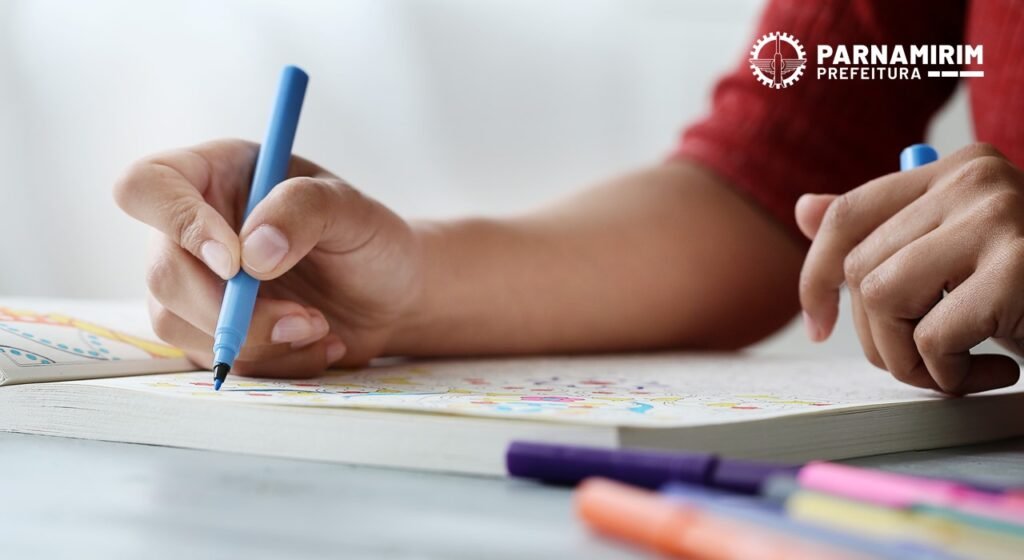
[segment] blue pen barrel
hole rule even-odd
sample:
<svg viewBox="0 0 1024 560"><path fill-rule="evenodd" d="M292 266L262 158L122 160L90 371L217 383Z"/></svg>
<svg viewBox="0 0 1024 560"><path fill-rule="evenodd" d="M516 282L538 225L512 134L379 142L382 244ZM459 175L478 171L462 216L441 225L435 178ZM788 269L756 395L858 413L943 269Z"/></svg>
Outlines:
<svg viewBox="0 0 1024 560"><path fill-rule="evenodd" d="M248 218L253 210L275 186L287 178L293 143L308 81L308 75L296 66L288 66L283 69L275 103L265 138L258 154L244 217ZM229 280L227 284L214 337L214 366L216 371L218 365L227 366L223 371L223 376L233 364L245 341L250 324L260 282L241 270L237 275Z"/></svg>
<svg viewBox="0 0 1024 560"><path fill-rule="evenodd" d="M226 287L215 334L214 357L214 364L222 363L232 367L235 358L245 341L250 323L260 282L244 271L240 271L237 275L229 280Z"/></svg>
<svg viewBox="0 0 1024 560"><path fill-rule="evenodd" d="M287 66L282 71L279 88L267 133L258 156L250 190L250 194L244 217L248 217L254 208L270 191L275 185L286 179L295 135L308 80L307 74L295 66Z"/></svg>

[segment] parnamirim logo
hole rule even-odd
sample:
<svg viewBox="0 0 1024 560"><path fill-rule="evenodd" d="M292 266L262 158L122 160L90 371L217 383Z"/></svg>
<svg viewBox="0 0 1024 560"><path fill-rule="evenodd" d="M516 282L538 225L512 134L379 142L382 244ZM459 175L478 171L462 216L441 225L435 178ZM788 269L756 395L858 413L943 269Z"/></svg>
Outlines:
<svg viewBox="0 0 1024 560"><path fill-rule="evenodd" d="M775 32L764 35L753 47L751 51L750 66L754 76L764 85L774 89L781 89L793 85L802 75L806 62L805 52L799 41L793 36L787 33Z"/></svg>
<svg viewBox="0 0 1024 560"><path fill-rule="evenodd" d="M984 78L983 63L983 45L949 44L905 45L869 45L819 44L817 48L817 78L833 80L871 80L875 79L918 80L924 78ZM972 69L961 69L966 66Z"/></svg>
<svg viewBox="0 0 1024 560"><path fill-rule="evenodd" d="M983 78L983 45L953 44L930 44L922 45L816 44L817 57L816 80L917 80L931 78ZM791 86L801 78L807 64L806 54L800 41L791 34L777 31L762 36L752 47L749 62L753 75L762 84L773 89L783 89Z"/></svg>

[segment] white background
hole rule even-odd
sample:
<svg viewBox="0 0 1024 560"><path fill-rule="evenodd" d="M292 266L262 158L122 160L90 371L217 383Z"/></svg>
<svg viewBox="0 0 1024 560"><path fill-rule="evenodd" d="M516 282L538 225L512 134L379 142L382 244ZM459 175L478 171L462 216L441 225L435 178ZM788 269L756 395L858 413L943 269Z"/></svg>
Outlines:
<svg viewBox="0 0 1024 560"><path fill-rule="evenodd" d="M312 77L294 151L316 161L408 217L437 217L470 213L493 214L522 211L606 177L658 160L670 150L683 125L705 112L713 79L746 56L761 2L753 0L394 0L294 1L275 0L151 1L0 0L0 248L0 295L135 298L143 296L147 229L119 213L110 196L112 182L131 161L150 152L222 137L261 139L281 65L300 64ZM931 140L944 152L972 139L962 91L935 124ZM857 353L852 330L845 315L837 339L817 351ZM774 344L787 349L808 351L801 337L790 331Z"/></svg>

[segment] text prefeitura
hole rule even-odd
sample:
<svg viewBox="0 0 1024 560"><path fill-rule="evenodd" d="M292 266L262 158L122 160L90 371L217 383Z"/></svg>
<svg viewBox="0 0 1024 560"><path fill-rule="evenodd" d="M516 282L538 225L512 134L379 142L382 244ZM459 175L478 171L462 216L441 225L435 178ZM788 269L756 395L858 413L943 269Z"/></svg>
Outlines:
<svg viewBox="0 0 1024 560"><path fill-rule="evenodd" d="M954 66L961 67L972 64L982 65L983 61L983 45L915 45L907 47L900 45L830 45L824 44L817 47L817 78L825 79L921 79L921 66Z"/></svg>

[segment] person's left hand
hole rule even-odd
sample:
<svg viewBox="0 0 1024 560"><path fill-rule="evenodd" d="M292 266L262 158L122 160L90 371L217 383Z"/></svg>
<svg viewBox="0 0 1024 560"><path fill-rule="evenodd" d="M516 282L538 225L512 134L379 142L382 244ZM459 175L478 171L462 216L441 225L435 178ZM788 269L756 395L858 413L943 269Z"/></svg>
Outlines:
<svg viewBox="0 0 1024 560"><path fill-rule="evenodd" d="M1013 358L1001 355L970 355L971 348L992 336L1019 354L1024 345L1024 173L992 147L978 143L918 169L883 176L841 196L808 194L800 198L795 208L798 226L813 243L802 268L799 291L809 338L818 342L829 337L838 316L839 290L844 281L849 289L856 329L867 359L905 383L951 394L967 394L1016 384L1020 368Z"/></svg>

